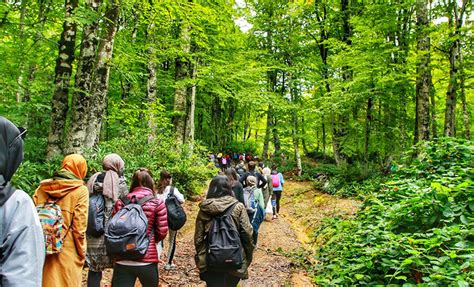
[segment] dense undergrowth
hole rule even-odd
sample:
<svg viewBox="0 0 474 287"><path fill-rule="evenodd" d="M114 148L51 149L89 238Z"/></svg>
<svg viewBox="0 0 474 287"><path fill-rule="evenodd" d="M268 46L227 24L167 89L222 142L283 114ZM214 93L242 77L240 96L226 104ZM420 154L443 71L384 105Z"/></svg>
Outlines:
<svg viewBox="0 0 474 287"><path fill-rule="evenodd" d="M364 203L356 217L349 219L332 218L328 220L313 232L317 248L311 256L311 260L303 260L314 275L316 283L322 285L378 285L409 286L417 284L424 286L469 286L474 284L474 147L471 142L458 139L441 139L437 141L416 146L418 157L412 159L413 152L407 153L406 166L402 166L382 183L377 191L366 195ZM369 183L375 188L379 183Z"/></svg>
<svg viewBox="0 0 474 287"><path fill-rule="evenodd" d="M169 134L162 134L149 144L146 137L137 132L124 137L118 137L110 141L101 143L98 147L85 153L85 157L88 164L88 177L94 173L102 170L102 160L108 153L117 153L125 160L125 176L129 182L133 173L138 167L147 167L152 173L154 178L158 181L160 170L165 169L171 172L173 176L173 184L188 196L198 193L203 184L213 175L218 172L212 165L208 165L206 154L202 148L196 145L192 151L186 146L179 146L174 143L174 139ZM57 158L47 161L45 160L46 140L32 137L25 140L25 159L14 178L15 185L30 194L34 192L41 180L50 178L55 171L59 169L62 158Z"/></svg>

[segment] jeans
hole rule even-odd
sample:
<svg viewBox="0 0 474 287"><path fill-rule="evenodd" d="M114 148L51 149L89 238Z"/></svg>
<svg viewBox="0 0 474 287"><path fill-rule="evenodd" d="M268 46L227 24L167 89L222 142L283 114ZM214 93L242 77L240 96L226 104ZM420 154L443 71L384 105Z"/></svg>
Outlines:
<svg viewBox="0 0 474 287"><path fill-rule="evenodd" d="M282 193L282 191L273 191L274 198L272 195L272 197L273 215L279 213L280 209L280 201ZM273 200L275 200L275 202L274 204Z"/></svg>
<svg viewBox="0 0 474 287"><path fill-rule="evenodd" d="M169 245L168 250L167 263L171 265L173 260L176 248L176 241L177 231L171 230L170 228L169 232L168 237L169 235Z"/></svg>
<svg viewBox="0 0 474 287"><path fill-rule="evenodd" d="M154 287L158 286L158 267L157 263L152 263L147 265L141 266L132 266L117 264L114 265L113 271L112 286L115 287L134 287L137 277L139 280L143 287Z"/></svg>

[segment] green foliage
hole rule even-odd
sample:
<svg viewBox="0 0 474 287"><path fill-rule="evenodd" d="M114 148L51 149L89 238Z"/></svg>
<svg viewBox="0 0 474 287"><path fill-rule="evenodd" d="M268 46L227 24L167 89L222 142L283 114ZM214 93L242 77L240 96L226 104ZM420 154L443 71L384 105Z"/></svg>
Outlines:
<svg viewBox="0 0 474 287"><path fill-rule="evenodd" d="M470 141L449 139L441 139L435 142L422 144L416 147L420 155L407 167L402 167L400 171L392 175L373 196L368 196L357 217L349 220L331 219L315 231L314 235L322 244L313 256L317 264L309 267L314 273L316 282L321 285L379 285L410 286L421 283L425 286L468 286L474 284L474 232L474 146Z"/></svg>
<svg viewBox="0 0 474 287"><path fill-rule="evenodd" d="M142 136L143 132L138 130L125 137L118 137L107 142L103 142L93 150L87 151L85 155L88 165L88 177L94 173L102 170L102 160L108 153L117 153L125 160L125 176L129 183L134 171L138 168L145 167L151 171L156 181L158 181L160 170L167 169L173 176L173 183L184 194L188 196L198 194L209 178L218 173L214 167L207 164L206 157L203 147L195 146L192 152L188 146L176 146L169 134L162 134L150 143ZM31 195L42 180L49 178L59 169L62 158L56 158L49 161L39 160L37 158L44 158L43 149L37 149L41 151L38 156L30 145L39 141L35 138L26 138L27 151L24 161L15 175L13 180L15 185Z"/></svg>

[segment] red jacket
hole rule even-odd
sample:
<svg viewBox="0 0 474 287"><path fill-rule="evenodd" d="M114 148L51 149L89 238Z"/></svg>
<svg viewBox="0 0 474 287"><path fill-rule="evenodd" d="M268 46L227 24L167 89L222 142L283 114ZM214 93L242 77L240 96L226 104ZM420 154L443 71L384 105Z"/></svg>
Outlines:
<svg viewBox="0 0 474 287"><path fill-rule="evenodd" d="M165 238L168 232L167 212L165 204L161 199L156 198L147 202L142 206L143 210L147 217L148 221L148 233L150 240L147 252L143 258L134 261L155 263L159 262L158 253L157 254L156 243L157 243ZM152 191L145 187L137 187L127 195L128 199L134 196L139 199L149 195L153 195ZM117 213L124 205L122 201L118 200L114 207L113 214ZM153 228L154 231L151 237L150 235Z"/></svg>

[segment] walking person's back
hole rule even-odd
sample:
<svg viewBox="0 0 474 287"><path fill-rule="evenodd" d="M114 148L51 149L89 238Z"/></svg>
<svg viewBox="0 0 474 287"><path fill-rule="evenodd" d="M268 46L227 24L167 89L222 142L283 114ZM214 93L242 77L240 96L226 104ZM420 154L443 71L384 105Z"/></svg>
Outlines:
<svg viewBox="0 0 474 287"><path fill-rule="evenodd" d="M223 176L217 176L211 181L206 199L200 205L200 209L196 221L194 240L196 251L196 263L200 273L200 278L206 282L208 286L236 286L240 280L248 278L248 267L252 260L254 247L252 243L252 227L248 218L246 210L243 204L238 202L233 195L232 190L227 178ZM212 237L210 232L214 224L218 224L216 220L219 220L219 224L223 224L229 217L233 230L225 230L227 234L233 234L232 240L239 239L238 246L220 246L226 243L221 241L217 242L210 242ZM214 255L214 251L224 256L224 262L217 266L213 265L220 259ZM240 248L240 253L239 251L229 254L224 254L226 250L234 250L231 248ZM218 242L220 247L216 250L209 247ZM240 254L244 257L231 256Z"/></svg>
<svg viewBox="0 0 474 287"><path fill-rule="evenodd" d="M53 287L74 286L80 286L82 281L82 269L85 261L86 251L86 231L88 215L88 191L83 181L87 171L86 161L81 155L73 154L65 157L61 166L61 170L55 173L53 178L42 181L37 189L33 198L37 207L53 202L60 207L63 220L64 220L63 227L60 237L63 241L62 247L59 253L47 255L45 261L43 277L43 286Z"/></svg>
<svg viewBox="0 0 474 287"><path fill-rule="evenodd" d="M22 136L25 131L21 132L15 125L5 118L0 117L0 286L4 287L17 286L39 287L42 286L42 278L45 249L43 234L36 211L30 196L23 191L15 188L10 181L23 159L23 145Z"/></svg>
<svg viewBox="0 0 474 287"><path fill-rule="evenodd" d="M107 225L111 217L114 205L120 197L125 196L128 192L128 188L123 173L125 164L122 158L116 154L109 154L103 158L103 171L95 174L90 178L87 184L88 189L91 196L102 196L104 204L102 227ZM102 272L107 268L112 268L112 261L106 250L103 231L101 235L91 234L87 234L87 252L86 261L89 268L87 285L90 287L100 287L100 283L102 278Z"/></svg>

